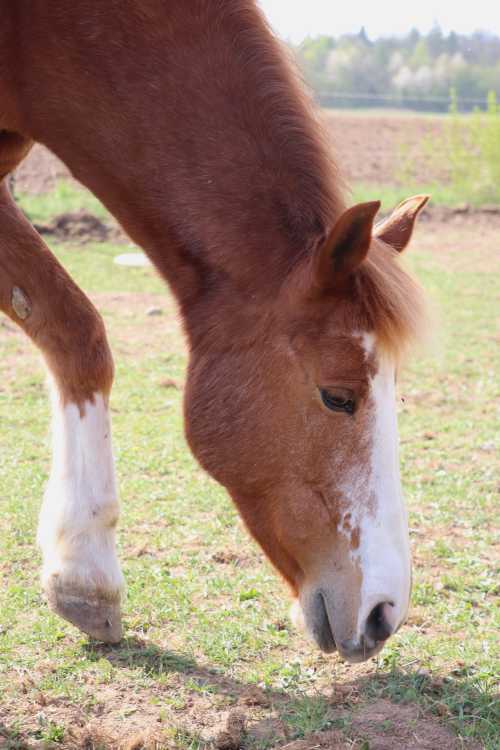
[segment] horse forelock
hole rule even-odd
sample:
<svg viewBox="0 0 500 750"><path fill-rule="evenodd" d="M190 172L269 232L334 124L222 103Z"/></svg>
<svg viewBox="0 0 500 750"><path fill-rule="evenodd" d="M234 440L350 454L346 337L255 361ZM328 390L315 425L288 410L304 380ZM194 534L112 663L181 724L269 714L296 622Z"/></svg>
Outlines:
<svg viewBox="0 0 500 750"><path fill-rule="evenodd" d="M374 239L368 255L357 271L354 279L355 302L362 319L363 328L374 333L381 350L398 362L405 356L411 347L422 340L426 331L427 313L423 291L418 283L401 265L399 254L379 239Z"/></svg>

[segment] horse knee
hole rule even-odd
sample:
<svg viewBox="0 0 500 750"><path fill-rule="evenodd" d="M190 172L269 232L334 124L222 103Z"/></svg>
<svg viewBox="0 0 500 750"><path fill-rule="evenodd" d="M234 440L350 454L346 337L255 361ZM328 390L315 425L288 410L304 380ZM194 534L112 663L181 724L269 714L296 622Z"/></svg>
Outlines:
<svg viewBox="0 0 500 750"><path fill-rule="evenodd" d="M103 322L99 313L89 304L73 310L72 320L65 320L56 323L51 330L43 332L43 343L35 337L35 342L40 346L63 403L74 403L80 406L87 401L92 401L99 394L108 399L114 376L114 365Z"/></svg>

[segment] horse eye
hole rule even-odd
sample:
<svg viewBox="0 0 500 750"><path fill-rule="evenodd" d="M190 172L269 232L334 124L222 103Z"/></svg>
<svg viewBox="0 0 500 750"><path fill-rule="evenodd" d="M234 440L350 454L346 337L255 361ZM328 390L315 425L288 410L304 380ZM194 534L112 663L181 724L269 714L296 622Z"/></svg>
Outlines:
<svg viewBox="0 0 500 750"><path fill-rule="evenodd" d="M323 403L329 410L334 411L344 412L351 415L354 414L355 408L355 403L352 391L345 389L339 389L335 391L330 391L321 387L319 390Z"/></svg>

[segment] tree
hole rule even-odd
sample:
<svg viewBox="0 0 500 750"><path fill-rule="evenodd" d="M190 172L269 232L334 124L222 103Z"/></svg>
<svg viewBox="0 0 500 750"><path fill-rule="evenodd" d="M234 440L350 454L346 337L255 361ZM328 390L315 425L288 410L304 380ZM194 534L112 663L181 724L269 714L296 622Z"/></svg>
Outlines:
<svg viewBox="0 0 500 750"><path fill-rule="evenodd" d="M359 105L366 101L367 95L373 103L384 104L388 96L399 102L405 97L421 100L423 107L429 98L443 99L443 102L427 102L427 106L446 111L450 87L455 88L462 107L473 109L475 101L484 102L489 91L495 91L500 98L500 38L485 32L479 32L466 36L451 32L445 37L437 24L426 36L414 29L405 37L393 37L370 40L363 26L358 34L345 35L337 38L324 35L313 39L308 39L296 50L299 62L310 85L323 94L348 94L344 102L352 104L352 97L360 94Z"/></svg>

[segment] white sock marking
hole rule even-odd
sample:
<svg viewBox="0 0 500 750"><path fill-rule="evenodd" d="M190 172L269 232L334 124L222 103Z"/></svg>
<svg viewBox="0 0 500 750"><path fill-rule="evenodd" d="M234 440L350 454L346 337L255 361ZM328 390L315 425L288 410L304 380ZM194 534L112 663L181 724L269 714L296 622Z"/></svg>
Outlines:
<svg viewBox="0 0 500 750"><path fill-rule="evenodd" d="M105 401L100 393L95 394L93 402L85 402L82 416L77 405L73 403L62 406L58 393L53 389L52 394L53 464L39 519L38 540L44 559L42 578L43 582L56 573L63 584L92 590L101 589L109 593L117 592L124 584L117 558L115 546L115 527L119 512L115 481L110 419Z"/></svg>

